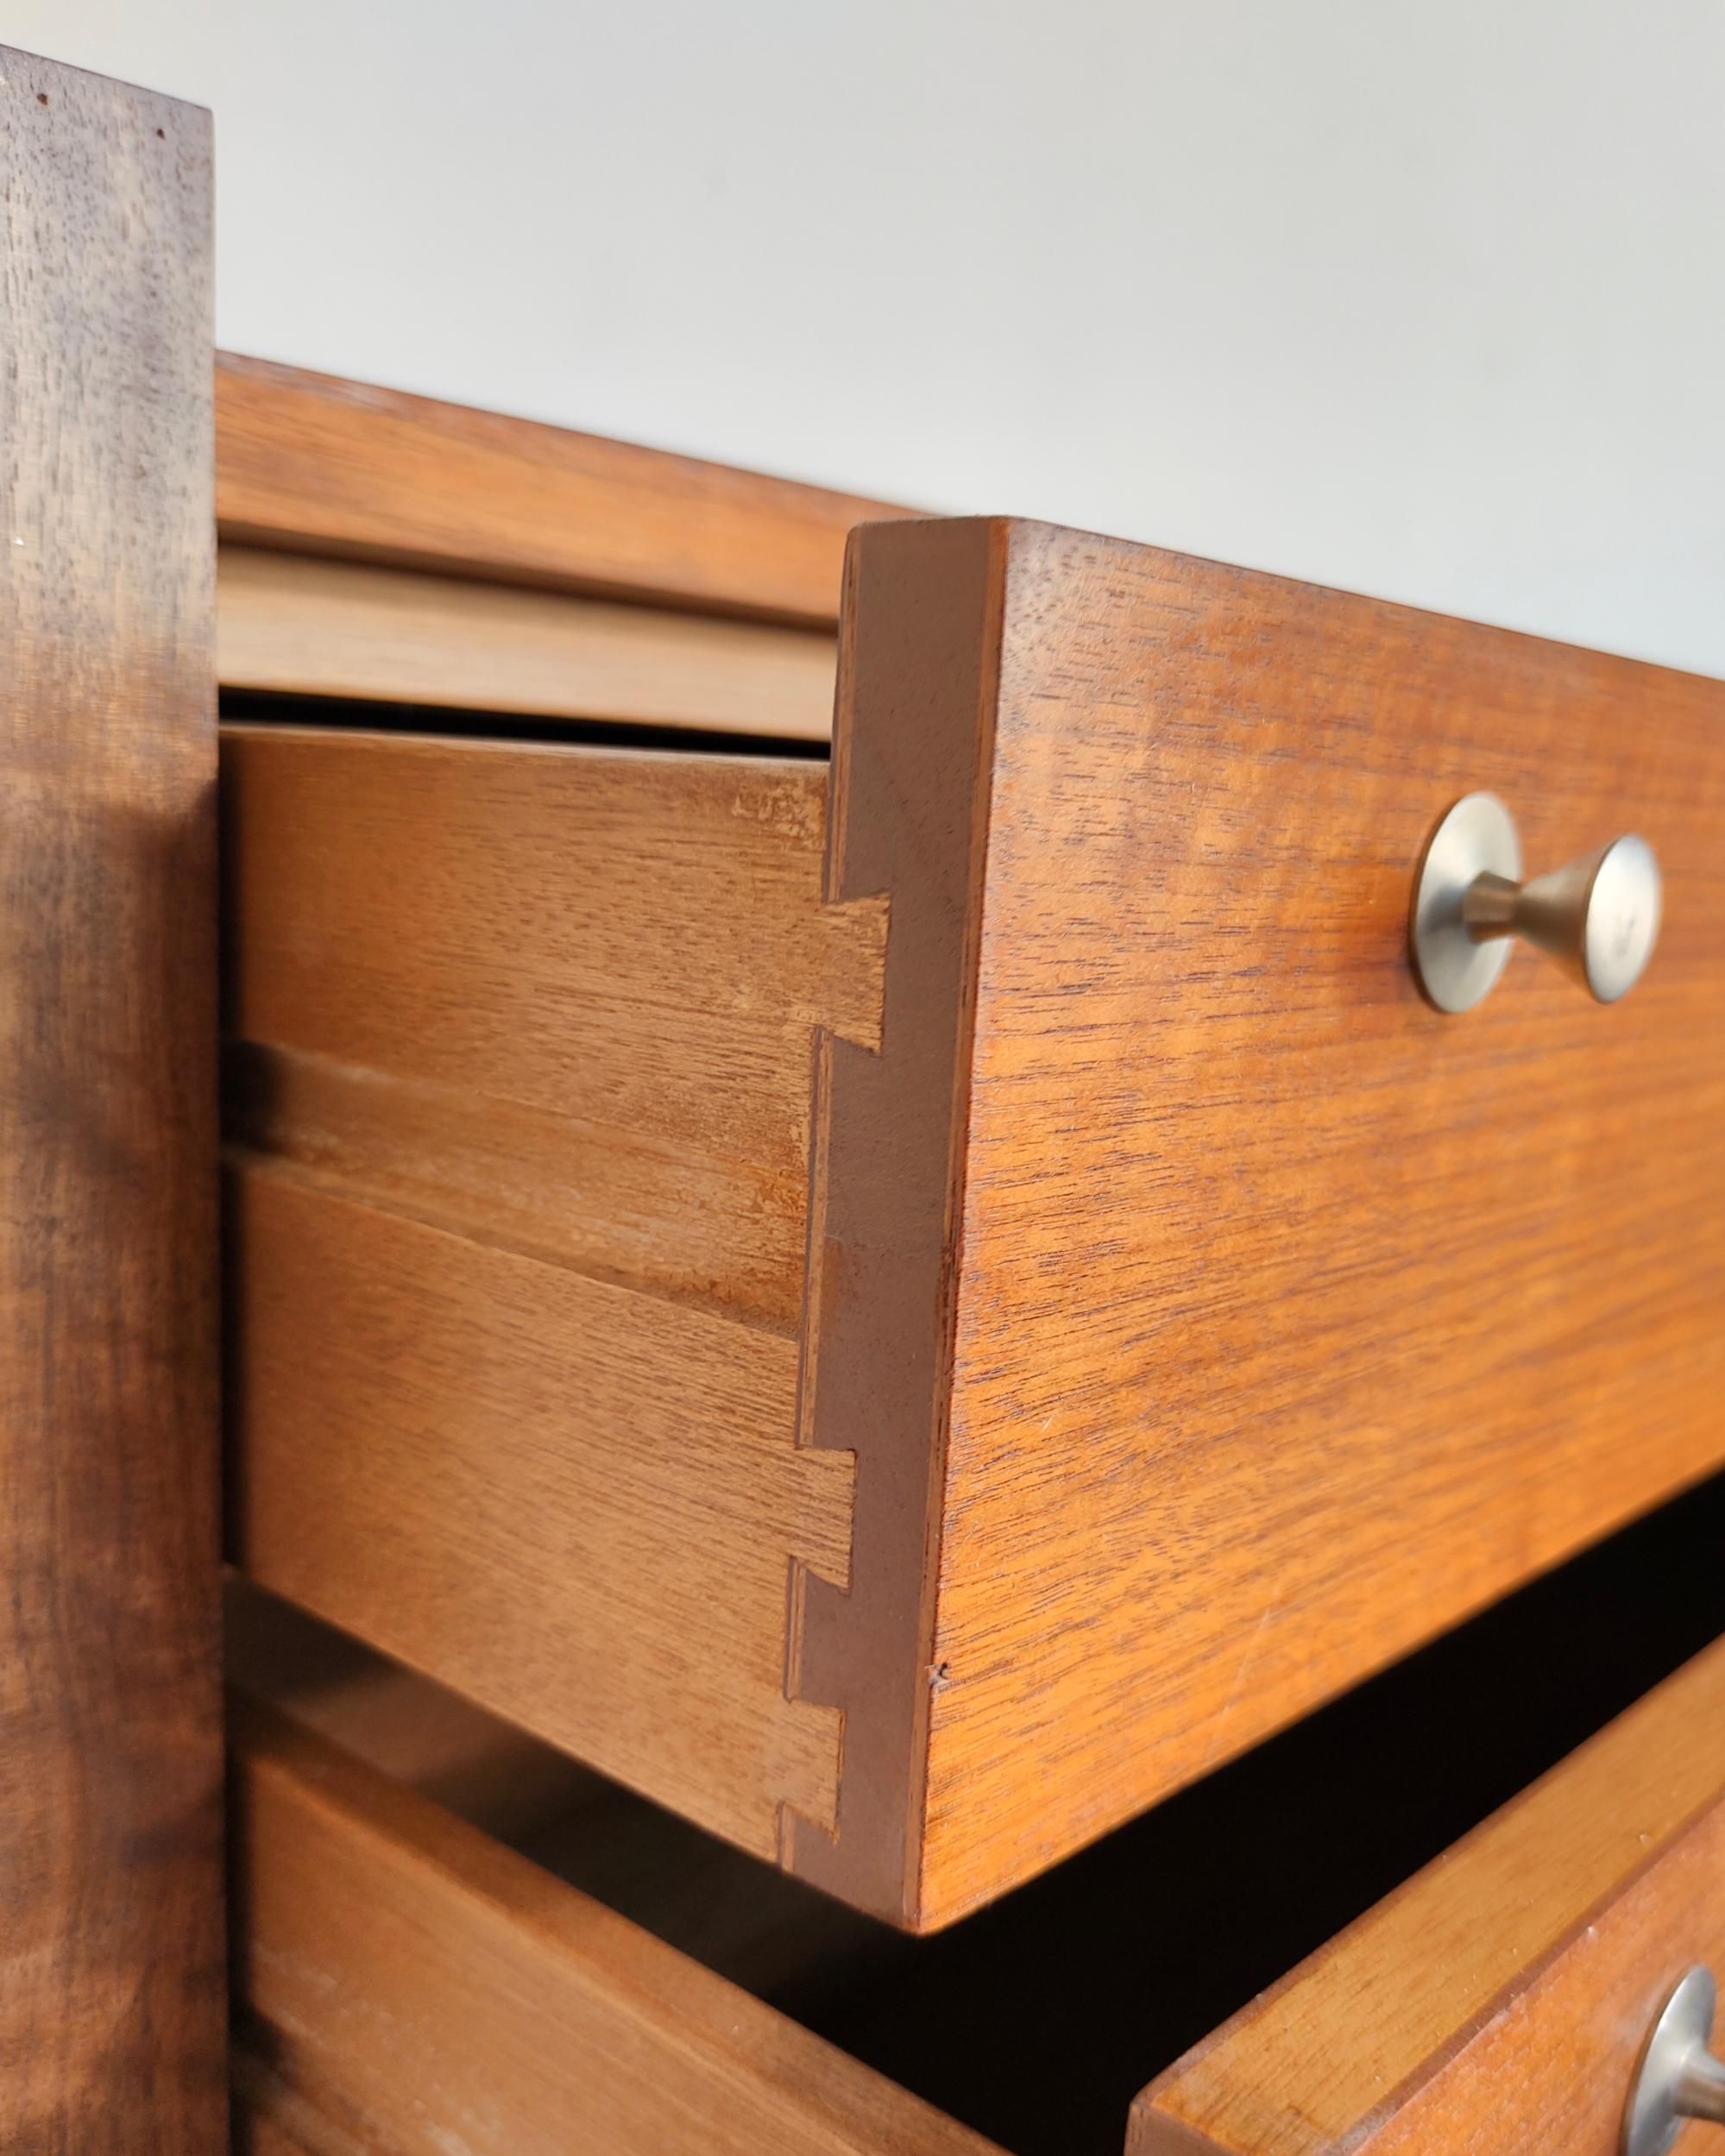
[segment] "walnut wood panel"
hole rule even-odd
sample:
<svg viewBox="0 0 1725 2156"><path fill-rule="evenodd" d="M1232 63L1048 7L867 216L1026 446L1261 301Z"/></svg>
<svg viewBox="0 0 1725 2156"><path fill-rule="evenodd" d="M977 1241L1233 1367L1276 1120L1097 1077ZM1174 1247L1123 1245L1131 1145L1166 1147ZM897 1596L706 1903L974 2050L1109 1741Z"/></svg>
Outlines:
<svg viewBox="0 0 1725 2156"><path fill-rule="evenodd" d="M898 1531L938 1571L935 1606L893 1635L898 1696L929 1700L921 1872L905 1901L924 1927L953 1918L1149 1804L1717 1463L1725 1454L1725 1330L1716 1319L1725 1261L1725 688L1657 669L1047 526L868 526L855 540L854 615L841 640L839 758L884 757L898 776L871 795L838 794L847 853L897 814L916 774L971 756L972 795L947 826L984 834L970 908L915 984L924 1022L960 1045L947 1082L964 1131L958 1172L878 1150L874 1216L921 1215L922 1373L859 1442L859 1577L872 1483L917 1456L940 1494ZM1476 786L1511 802L1532 864L1555 864L1627 827L1642 830L1666 867L1667 925L1649 974L1622 1006L1601 1010L1530 953L1475 1013L1441 1017L1416 994L1403 947L1410 879L1437 816ZM862 1261L830 1271L820 1334L903 1357L904 1312ZM871 1744L866 1713L848 1724L842 1808L905 1782L902 1739ZM906 919L954 903L908 852L890 894L889 1012ZM835 1159L873 1125L834 1087L815 1151ZM867 1644L853 1637L847 1670L810 1692L849 1710ZM883 1899L903 1890L887 1853L858 1844Z"/></svg>
<svg viewBox="0 0 1725 2156"><path fill-rule="evenodd" d="M866 499L731 469L697 460L223 353L217 359L217 512L223 541L452 570L463 575L652 598L676 605L829 625L835 620L846 533L861 521L905 512Z"/></svg>
<svg viewBox="0 0 1725 2156"><path fill-rule="evenodd" d="M236 1983L248 2033L279 2089L299 2103L293 2138L322 2155L347 2156L347 2143L387 2156L562 2156L574 2144L595 2156L988 2156L991 2145L584 1895L312 1735L255 1708L240 1720L236 1750ZM270 2083L249 2077L241 2084L249 2103L268 2106Z"/></svg>
<svg viewBox="0 0 1725 2156"><path fill-rule="evenodd" d="M210 498L211 127L204 110L5 49L0 54L6 170L0 229L7 303L1 318L0 728L3 730L0 1053L8 1114L0 1160L0 1260L6 1282L0 1373L0 2143L14 2156L212 2155L225 2146L215 1396L213 676Z"/></svg>
<svg viewBox="0 0 1725 2156"><path fill-rule="evenodd" d="M228 1032L242 1046L230 1054L230 1135L381 1204L592 1272L794 1329L802 1298L812 1038L818 1024L864 1044L878 1037L885 913L878 902L822 904L823 769L771 760L244 727L223 730Z"/></svg>
<svg viewBox="0 0 1725 2156"><path fill-rule="evenodd" d="M798 1337L812 1040L823 1022L859 1041L878 1036L883 908L822 903L819 854L824 773L776 762L257 729L223 732L230 1052L232 1553L256 1579L760 1854L777 1853L780 1807L829 1823L836 1804L838 1713L785 1696L785 1611L794 1571L847 1580L852 1513L849 1455L797 1444Z"/></svg>
<svg viewBox="0 0 1725 2156"><path fill-rule="evenodd" d="M1641 2040L1671 1985L1691 1964L1725 1957L1725 1642L1710 1649L1152 2084L1135 2106L1128 2156L1340 2156L1340 2151L1444 2156L1489 2147L1499 2156L1533 2156L1558 2147L1577 2156L1613 2156Z"/></svg>
<svg viewBox="0 0 1725 2156"><path fill-rule="evenodd" d="M302 695L717 730L762 736L824 740L831 732L834 650L828 634L595 600L233 545L220 550L217 583L217 664L223 686Z"/></svg>

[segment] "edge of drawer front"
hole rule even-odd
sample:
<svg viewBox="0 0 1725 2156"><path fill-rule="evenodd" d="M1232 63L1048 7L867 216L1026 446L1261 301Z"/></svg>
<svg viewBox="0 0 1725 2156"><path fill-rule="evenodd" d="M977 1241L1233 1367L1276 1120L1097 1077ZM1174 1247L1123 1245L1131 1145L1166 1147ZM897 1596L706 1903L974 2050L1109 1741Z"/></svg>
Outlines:
<svg viewBox="0 0 1725 2156"><path fill-rule="evenodd" d="M878 1026L881 909L823 907L818 864L825 773L795 764L263 728L223 730L229 1024L241 1037L230 1102L230 1551L255 1579L764 1857L778 1855L784 1808L829 1822L840 1767L837 1710L785 1696L786 1606L805 1568L841 1585L849 1573L852 1461L798 1443L798 1341L809 1059L821 1021L866 1040Z"/></svg>
<svg viewBox="0 0 1725 2156"><path fill-rule="evenodd" d="M242 2076L240 2100L267 2120L273 2084L286 2092L289 2141L319 2146L315 2120L327 2114L333 2141L401 2156L442 2156L457 2143L471 2156L561 2156L576 2142L593 2156L999 2156L991 2144L596 1902L274 1712L242 1700L236 1705L233 1776L236 1993L267 2072Z"/></svg>
<svg viewBox="0 0 1725 2156"><path fill-rule="evenodd" d="M1725 1958L1725 1641L1711 1647L1150 2084L1135 2104L1128 2156L1334 2156L1369 2148L1377 2156L1437 2156L1488 2146L1499 2156L1537 2156L1558 2147L1579 2156L1615 2156L1620 2121L1641 2045L1665 1991L1691 1963Z"/></svg>
<svg viewBox="0 0 1725 2156"><path fill-rule="evenodd" d="M831 1047L816 1097L807 1437L858 1455L855 1588L806 1593L796 1686L847 1716L838 1839L796 1832L795 1869L869 1907L933 1929L1032 1875L1698 1477L1724 1457L1725 1339L1714 1302L1725 1260L1725 1201L1709 1138L1725 1113L1725 897L1716 833L1725 818L1725 688L1661 669L1077 532L983 519L868 526L852 537L841 638L828 894L888 893L892 918L881 1053ZM1407 896L1427 832L1451 799L1484 785L1511 801L1535 865L1640 822L1668 867L1666 928L1646 980L1609 1012L1526 955L1479 1011L1441 1017L1420 1001L1404 957Z"/></svg>
<svg viewBox="0 0 1725 2156"><path fill-rule="evenodd" d="M793 1612L792 1694L843 1712L846 1744L834 1833L791 1822L790 1863L799 1875L897 1924L926 1927L920 1881L934 1581L951 1378L952 1239L964 1172L965 1085L985 840L979 788L990 751L1002 563L992 525L954 520L928 523L913 546L852 544L847 562L828 836L826 899L842 905L885 893L891 918L878 1048L823 1036L816 1070L805 1318L803 1443L859 1460L850 1585L842 1593L810 1576Z"/></svg>

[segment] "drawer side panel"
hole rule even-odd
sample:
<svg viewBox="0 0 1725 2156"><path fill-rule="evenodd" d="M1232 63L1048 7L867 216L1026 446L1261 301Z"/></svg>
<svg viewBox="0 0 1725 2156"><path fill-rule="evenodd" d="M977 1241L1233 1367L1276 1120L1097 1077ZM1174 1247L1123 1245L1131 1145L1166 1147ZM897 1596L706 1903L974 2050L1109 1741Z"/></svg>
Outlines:
<svg viewBox="0 0 1725 2156"><path fill-rule="evenodd" d="M254 1579L765 1857L777 1854L779 1804L830 1821L836 1800L838 1716L784 1697L785 1581L793 1559L843 1580L849 1542L848 1462L795 1448L796 1350L790 1341L353 1203L280 1172L255 1166L230 1183L230 1554Z"/></svg>
<svg viewBox="0 0 1725 2156"><path fill-rule="evenodd" d="M833 1825L842 1724L835 1704L787 1697L788 1625L806 1579L848 1582L853 1505L849 1454L798 1444L798 1373L812 1045L822 1032L867 1049L879 1038L884 908L823 902L824 771L794 763L265 727L223 730L232 1554L258 1581L761 1856L778 1857L787 1816Z"/></svg>

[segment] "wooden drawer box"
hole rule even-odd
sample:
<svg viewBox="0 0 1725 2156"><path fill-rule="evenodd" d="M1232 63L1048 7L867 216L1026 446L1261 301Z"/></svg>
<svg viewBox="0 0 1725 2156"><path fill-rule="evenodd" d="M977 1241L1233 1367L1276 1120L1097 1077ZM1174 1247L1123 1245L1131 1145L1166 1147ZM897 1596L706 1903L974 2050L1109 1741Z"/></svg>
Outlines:
<svg viewBox="0 0 1725 2156"><path fill-rule="evenodd" d="M733 1839L866 1908L920 1929L943 1925L1165 1795L1725 1459L1725 1162L1716 1141L1725 1103L1725 688L1663 671L1076 533L984 519L865 525L851 544L832 760L250 727L226 737L236 1556L261 1580ZM1527 955L1477 1009L1444 1016L1420 1000L1404 951L1411 882L1439 813L1481 787L1511 804L1534 867L1636 827L1665 864L1667 924L1646 979L1609 1011Z"/></svg>
<svg viewBox="0 0 1725 2156"><path fill-rule="evenodd" d="M285 1692L290 1719L247 1709L236 1732L236 1908L242 2148L418 2156L670 2151L1057 2155L1264 2156L1419 2155L1612 2156L1641 2043L1665 1994L1690 1964L1725 1956L1725 1642L1708 1649L1378 1902L1357 1883L1444 1842L1443 1820L1546 1745L1615 1657L1606 1605L1643 1576L1615 1553L1507 1627L1498 1619L1407 1671L1279 1744L938 1941L901 1939L570 1769L562 1787L521 1742L381 1669L337 1655ZM1519 1714L1493 1707L1487 1665L1525 1679L1563 1636L1592 1667L1562 1708L1563 1673ZM1339 1902L1341 1929L1267 1991L1280 1941L1310 1938ZM1429 1720L1470 1707L1468 1745L1432 1751ZM1214 2036L1191 2044L1219 2002L1241 2008ZM1716 1495L1688 1527L1717 1536ZM1185 1856L1178 1884L1158 1863L1169 1846Z"/></svg>

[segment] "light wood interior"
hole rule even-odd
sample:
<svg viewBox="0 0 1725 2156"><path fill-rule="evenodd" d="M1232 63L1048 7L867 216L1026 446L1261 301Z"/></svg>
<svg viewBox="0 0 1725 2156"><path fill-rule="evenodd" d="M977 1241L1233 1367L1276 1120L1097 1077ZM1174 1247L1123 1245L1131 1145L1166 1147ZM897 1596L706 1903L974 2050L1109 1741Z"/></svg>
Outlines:
<svg viewBox="0 0 1725 2156"><path fill-rule="evenodd" d="M231 1042L228 1129L252 1150L390 1210L674 1300L795 1332L802 1304L813 1035L823 1027L867 1048L878 1040L886 910L878 897L837 908L822 899L826 767L768 757L664 753L276 726L228 726L222 733L226 960L224 1026Z"/></svg>
<svg viewBox="0 0 1725 2156"><path fill-rule="evenodd" d="M228 688L823 741L830 737L835 650L831 634L413 571L230 544L221 547L217 564L217 666Z"/></svg>
<svg viewBox="0 0 1725 2156"><path fill-rule="evenodd" d="M825 771L811 764L260 727L223 732L230 1136L230 1550L254 1576L764 1856L778 1851L782 1808L830 1823L840 1766L838 1711L785 1696L785 1607L799 1569L844 1584L850 1565L851 1460L797 1444L797 1342L813 1039L822 1026L866 1043L878 1031L883 908L822 904L819 871Z"/></svg>

